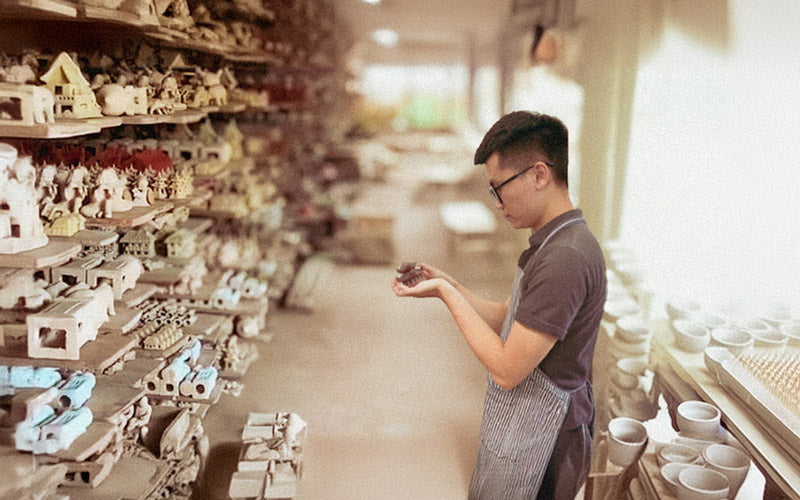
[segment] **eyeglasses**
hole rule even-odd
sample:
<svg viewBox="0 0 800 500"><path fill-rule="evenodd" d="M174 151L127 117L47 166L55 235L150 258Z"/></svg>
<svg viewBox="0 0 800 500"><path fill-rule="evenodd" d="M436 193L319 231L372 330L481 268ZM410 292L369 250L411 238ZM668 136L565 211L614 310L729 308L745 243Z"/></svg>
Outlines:
<svg viewBox="0 0 800 500"><path fill-rule="evenodd" d="M501 188L534 167L535 164L528 167L513 175L498 185L497 186L489 185L489 191L493 198L501 204L503 204L503 202L499 192ZM543 162L549 167L553 167L553 163Z"/></svg>

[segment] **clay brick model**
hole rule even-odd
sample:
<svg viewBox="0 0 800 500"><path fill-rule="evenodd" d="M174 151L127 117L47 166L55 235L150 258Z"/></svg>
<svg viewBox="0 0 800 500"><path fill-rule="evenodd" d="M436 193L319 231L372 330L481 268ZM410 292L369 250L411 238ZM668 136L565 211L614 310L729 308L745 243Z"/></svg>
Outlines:
<svg viewBox="0 0 800 500"><path fill-rule="evenodd" d="M399 275L397 278L400 282L407 286L412 287L425 279L423 275L422 267L413 262L403 262L396 270Z"/></svg>

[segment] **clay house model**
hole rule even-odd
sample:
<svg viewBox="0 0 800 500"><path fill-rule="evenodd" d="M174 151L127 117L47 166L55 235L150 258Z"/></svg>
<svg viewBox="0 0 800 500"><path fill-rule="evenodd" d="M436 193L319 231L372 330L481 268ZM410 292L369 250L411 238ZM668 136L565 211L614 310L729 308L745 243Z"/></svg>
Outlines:
<svg viewBox="0 0 800 500"><path fill-rule="evenodd" d="M120 240L120 248L122 253L140 257L152 257L156 255L155 244L156 237L151 233L145 230L130 230Z"/></svg>
<svg viewBox="0 0 800 500"><path fill-rule="evenodd" d="M166 251L166 255L171 258L190 259L195 254L196 244L196 234L186 229L178 229L164 239L164 244Z"/></svg>
<svg viewBox="0 0 800 500"><path fill-rule="evenodd" d="M55 101L55 114L67 116L74 118L89 118L102 116L101 109L87 79L83 75L79 67L66 52L61 52L56 58L47 72L39 78L54 95Z"/></svg>

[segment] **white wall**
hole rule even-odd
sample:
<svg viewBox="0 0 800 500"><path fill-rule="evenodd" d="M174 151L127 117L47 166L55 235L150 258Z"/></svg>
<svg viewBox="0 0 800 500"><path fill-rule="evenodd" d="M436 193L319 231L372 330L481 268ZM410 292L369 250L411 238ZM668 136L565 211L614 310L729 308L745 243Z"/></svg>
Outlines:
<svg viewBox="0 0 800 500"><path fill-rule="evenodd" d="M764 3L745 0L727 1L727 39L722 43L702 42L685 24L686 16L680 1L666 3L666 25L660 42L640 65L636 80L630 147L619 239L633 247L648 269L652 283L668 295L693 295L705 304L717 305L731 301L754 305L755 312L773 302L786 302L800 313L800 29L800 4L794 0L781 0Z"/></svg>

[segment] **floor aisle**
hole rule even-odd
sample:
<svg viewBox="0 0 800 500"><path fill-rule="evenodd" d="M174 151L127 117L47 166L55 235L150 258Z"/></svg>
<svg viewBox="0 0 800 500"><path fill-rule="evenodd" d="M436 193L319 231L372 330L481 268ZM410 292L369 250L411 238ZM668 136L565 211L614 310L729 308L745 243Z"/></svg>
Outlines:
<svg viewBox="0 0 800 500"><path fill-rule="evenodd" d="M395 215L394 233L398 262L388 266L336 266L320 288L313 314L282 310L269 313L273 339L260 346L260 357L243 379L244 389L238 400L228 394L209 414L204 424L212 441L209 471L196 496L203 498L225 498L238 448L239 433L249 411L294 411L309 423L301 499L464 499L477 447L481 408L486 382L484 370L473 357L441 302L431 299L397 299L388 285L399 260L421 260L441 267L484 296L504 301L512 271L502 255L475 252L454 257L446 253L446 237L436 215L439 201L473 195L469 187L458 191L429 191L421 188L420 166L432 158L405 154L401 163L389 173L388 182L365 185L359 203L378 205ZM468 156L462 165L469 167Z"/></svg>

